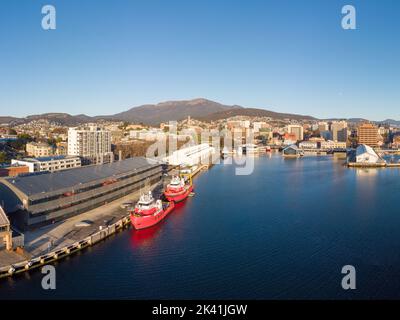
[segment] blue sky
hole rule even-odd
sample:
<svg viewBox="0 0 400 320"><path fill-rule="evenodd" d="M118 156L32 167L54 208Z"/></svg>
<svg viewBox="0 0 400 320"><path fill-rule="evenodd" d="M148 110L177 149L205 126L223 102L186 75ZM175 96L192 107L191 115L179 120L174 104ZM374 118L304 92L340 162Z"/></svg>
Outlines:
<svg viewBox="0 0 400 320"><path fill-rule="evenodd" d="M0 115L22 116L47 112L85 113L89 115L112 114L141 104L203 97L223 103L263 108L277 111L307 114L319 117L363 117L376 120L391 118L400 119L400 0L386 0L339 1L333 0L259 0L124 0L105 1L47 0L0 0ZM41 7L46 4L55 5L57 12L57 30L45 31L41 28ZM357 30L342 30L341 25L341 7L347 4L353 4L357 10Z"/></svg>

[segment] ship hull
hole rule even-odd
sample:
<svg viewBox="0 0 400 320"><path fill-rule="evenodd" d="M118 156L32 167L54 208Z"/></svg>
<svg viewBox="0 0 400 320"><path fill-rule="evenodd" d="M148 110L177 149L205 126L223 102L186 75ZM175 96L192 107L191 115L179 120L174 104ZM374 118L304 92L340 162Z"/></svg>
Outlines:
<svg viewBox="0 0 400 320"><path fill-rule="evenodd" d="M175 202L176 203L184 201L193 190L193 186L191 185L187 187L185 191L180 193L176 193L164 192L164 194L167 200L171 202Z"/></svg>
<svg viewBox="0 0 400 320"><path fill-rule="evenodd" d="M143 229L151 227L155 225L161 221L172 211L174 207L174 203L170 202L167 206L167 207L152 215L140 215L132 213L130 214L130 218L132 226L137 230Z"/></svg>

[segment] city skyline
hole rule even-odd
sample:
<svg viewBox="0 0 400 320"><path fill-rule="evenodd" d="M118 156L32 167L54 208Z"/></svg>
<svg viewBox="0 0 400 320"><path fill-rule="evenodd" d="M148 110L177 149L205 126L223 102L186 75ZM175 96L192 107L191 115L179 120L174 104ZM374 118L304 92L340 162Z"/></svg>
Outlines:
<svg viewBox="0 0 400 320"><path fill-rule="evenodd" d="M318 118L349 118L358 117L378 121L400 118L396 107L400 96L398 84L400 45L394 42L400 24L395 13L400 11L400 4L393 1L353 1L357 14L357 30L342 30L341 24L343 1L296 3L292 1L254 1L244 8L239 2L218 2L186 3L178 1L148 3L118 1L110 5L88 1L83 4L75 1L51 1L57 11L57 30L44 31L41 27L41 3L1 3L0 35L5 49L0 52L0 66L3 76L0 81L3 91L0 99L1 115L22 117L27 115L51 112L63 112L71 114L106 115L126 110L134 106L172 100L184 100L202 97L225 104L266 109L271 111L309 115Z"/></svg>

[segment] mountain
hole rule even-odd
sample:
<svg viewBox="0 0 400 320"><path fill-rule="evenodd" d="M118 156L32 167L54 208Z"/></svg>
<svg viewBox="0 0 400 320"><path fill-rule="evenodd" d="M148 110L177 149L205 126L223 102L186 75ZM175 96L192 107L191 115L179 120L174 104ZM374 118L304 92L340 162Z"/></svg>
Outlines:
<svg viewBox="0 0 400 320"><path fill-rule="evenodd" d="M44 119L67 126L75 126L89 122L93 122L104 119L107 120L115 120L154 125L172 120L181 120L190 116L193 118L204 121L210 121L229 118L235 116L267 117L275 119L310 120L318 120L311 116L276 112L264 109L254 108L248 108L236 105L226 105L202 98L190 100L170 101L154 104L149 104L138 106L117 114L91 117L83 114L77 115L72 115L65 113L50 113L28 116L24 118L9 117L5 116L0 118L0 124L16 124L25 123L34 120ZM395 126L400 126L400 121L388 119L377 123L388 123ZM367 121L361 118L351 118L346 121L357 123ZM336 120L333 118L325 120Z"/></svg>
<svg viewBox="0 0 400 320"><path fill-rule="evenodd" d="M392 126L399 127L400 125L400 121L391 119L387 119L383 121L379 121L378 123L383 124L388 124Z"/></svg>
<svg viewBox="0 0 400 320"><path fill-rule="evenodd" d="M36 120L47 120L50 122L54 122L62 125L69 126L76 126L83 123L94 121L94 118L82 114L78 115L72 115L65 113L44 113L46 114L30 115L24 118L9 117L5 116L0 116L0 124L5 124L14 125L26 123Z"/></svg>
<svg viewBox="0 0 400 320"><path fill-rule="evenodd" d="M23 122L22 119L14 117L6 116L0 116L0 124L12 124L21 123Z"/></svg>
<svg viewBox="0 0 400 320"><path fill-rule="evenodd" d="M156 104L151 104L134 107L126 111L110 116L100 116L99 118L124 120L122 121L139 122L155 125L164 122L175 120L179 121L190 116L193 118L198 118L210 115L216 112L222 112L234 109L243 109L239 106L229 106L205 99L199 97L199 99L179 101L169 101Z"/></svg>
<svg viewBox="0 0 400 320"><path fill-rule="evenodd" d="M79 115L72 115L65 113L46 113L44 114L27 116L26 119L27 121L38 120L44 119L49 121L59 123L63 125L69 126L73 126L88 122L93 121L93 118L89 116L81 114Z"/></svg>
<svg viewBox="0 0 400 320"><path fill-rule="evenodd" d="M156 125L162 122L166 122L172 120L181 120L190 116L193 118L204 121L209 121L223 119L235 116L247 116L270 117L276 119L312 120L316 118L309 116L283 113L279 113L263 109L250 108L246 108L236 105L229 106L205 99L199 97L199 99L179 101L169 101L153 105L144 105L132 108L124 112L109 116L102 116L97 118L121 120L133 122L141 122L147 124Z"/></svg>

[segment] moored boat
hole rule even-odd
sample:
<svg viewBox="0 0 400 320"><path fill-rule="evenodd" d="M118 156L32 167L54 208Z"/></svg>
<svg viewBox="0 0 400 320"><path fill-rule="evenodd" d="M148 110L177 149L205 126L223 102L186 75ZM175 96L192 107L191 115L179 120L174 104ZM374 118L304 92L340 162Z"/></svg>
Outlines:
<svg viewBox="0 0 400 320"><path fill-rule="evenodd" d="M131 209L129 210L131 223L134 228L138 230L150 227L156 224L162 220L173 210L174 206L174 202L164 203L160 200L155 200L152 195L151 191L147 194L142 194L139 200L133 210Z"/></svg>
<svg viewBox="0 0 400 320"><path fill-rule="evenodd" d="M190 184L186 184L183 178L181 178L178 176L174 176L164 192L164 194L167 200L171 202L171 201L176 203L185 200L193 190L193 186L190 182Z"/></svg>

